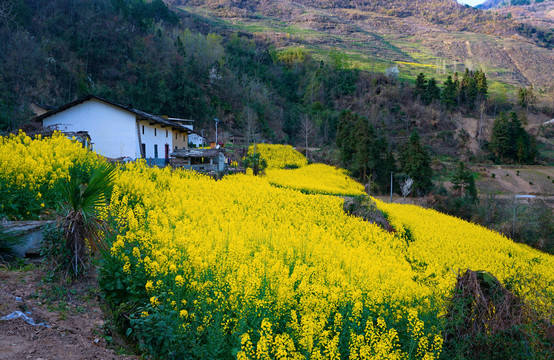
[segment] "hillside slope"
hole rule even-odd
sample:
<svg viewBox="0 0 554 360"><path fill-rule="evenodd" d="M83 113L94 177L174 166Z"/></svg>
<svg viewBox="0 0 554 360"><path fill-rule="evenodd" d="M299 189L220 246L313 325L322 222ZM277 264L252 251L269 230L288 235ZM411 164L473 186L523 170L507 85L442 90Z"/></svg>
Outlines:
<svg viewBox="0 0 554 360"><path fill-rule="evenodd" d="M183 11L213 20L215 25L270 37L281 47L297 45L322 53L335 49L348 53L354 66L372 70L382 70L395 64L399 66L402 76L412 77L422 70L440 73L451 73L468 68L485 70L492 79L518 86L530 86L545 88L554 86L554 78L543 75L554 73L554 54L548 49L552 44L547 31L522 29L520 24L507 16L464 7L449 0L423 1L326 1L296 0L269 2L265 1L237 1L215 0L208 1L166 0Z"/></svg>

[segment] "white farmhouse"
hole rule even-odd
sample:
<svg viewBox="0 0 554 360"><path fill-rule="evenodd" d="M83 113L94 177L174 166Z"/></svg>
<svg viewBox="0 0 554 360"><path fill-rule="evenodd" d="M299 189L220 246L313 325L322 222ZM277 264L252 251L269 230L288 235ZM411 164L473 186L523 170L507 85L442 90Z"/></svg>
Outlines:
<svg viewBox="0 0 554 360"><path fill-rule="evenodd" d="M38 116L34 120L41 121L44 127L54 128L63 132L74 132L85 131L89 133L94 151L103 156L114 159L121 158L147 158L151 164L161 165L168 162L170 153L175 150L188 148L188 136L194 132L179 123L164 117L157 116L140 111L133 108L120 105L93 95L89 95L85 97Z"/></svg>

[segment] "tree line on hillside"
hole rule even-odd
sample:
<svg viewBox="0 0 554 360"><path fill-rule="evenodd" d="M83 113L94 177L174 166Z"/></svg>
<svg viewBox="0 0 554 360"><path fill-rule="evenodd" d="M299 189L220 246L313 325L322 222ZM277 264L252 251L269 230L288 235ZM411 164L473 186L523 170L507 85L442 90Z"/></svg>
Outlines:
<svg viewBox="0 0 554 360"><path fill-rule="evenodd" d="M213 134L213 117L222 120L219 128L232 134L242 135L250 141L265 141L328 147L338 144L337 133L346 131L338 122L357 124L360 134L366 134L360 143L364 150L357 155L352 150L343 158L353 160L357 165L347 165L362 179L372 176L385 190L385 175L377 175L377 168L384 174L394 168L392 158L399 155L389 150L400 148L416 127L432 155L443 154L457 156L456 140L446 137L433 140L423 135L430 133L452 134L457 129L451 115L454 110L471 114L480 102L489 97L486 76L482 71L466 71L450 78L442 85L420 74L414 85L383 74L360 71L350 68L346 54L331 50L324 60L314 60L308 50L301 48L275 49L268 39L229 32L215 33L213 28L199 18L171 12L163 1L121 0L76 1L54 0L42 4L29 0L12 0L9 19L0 22L0 131L16 130L33 116L29 108L30 103L59 106L87 94L93 94L155 114L192 118L197 128ZM341 113L346 108L368 121L364 125L357 119L347 121ZM513 160L532 161L530 156L522 156ZM502 153L499 159L508 160L513 158ZM323 161L334 162L330 155ZM522 144L528 140L520 136Z"/></svg>
<svg viewBox="0 0 554 360"><path fill-rule="evenodd" d="M223 120L222 128L235 134L255 133L259 139L293 143L299 140L302 119L308 115L321 136L334 140L338 116L337 101L352 94L358 80L358 71L345 67L342 53L333 52L328 61L314 61L305 49L276 50L266 39L253 39L247 35L213 33L209 25L194 17L171 12L162 1L122 0L76 1L55 0L42 4L28 0L14 0L9 22L0 20L0 131L15 130L31 118L30 103L58 106L90 93L155 114L193 118L197 127L213 131L213 117Z"/></svg>
<svg viewBox="0 0 554 360"><path fill-rule="evenodd" d="M398 182L410 178L413 182L413 187L418 195L423 195L432 189L432 179L431 159L428 151L420 142L419 136L415 128L408 141L404 142L398 152L398 166L393 151L386 138L377 133L371 123L365 118L347 110L340 113L336 142L342 164L365 183L369 182L372 190L379 193L385 192L390 189L391 174L402 173L393 180L398 190Z"/></svg>
<svg viewBox="0 0 554 360"><path fill-rule="evenodd" d="M474 109L478 103L482 102L488 98L488 86L486 76L484 72L479 70L471 71L467 67L460 80L460 75L456 72L453 77L449 75L442 88L439 88L437 82L433 77L427 80L424 74L420 73L416 79L414 96L420 99L424 104L429 105L434 101L438 101L446 108L450 110L464 106L470 110Z"/></svg>

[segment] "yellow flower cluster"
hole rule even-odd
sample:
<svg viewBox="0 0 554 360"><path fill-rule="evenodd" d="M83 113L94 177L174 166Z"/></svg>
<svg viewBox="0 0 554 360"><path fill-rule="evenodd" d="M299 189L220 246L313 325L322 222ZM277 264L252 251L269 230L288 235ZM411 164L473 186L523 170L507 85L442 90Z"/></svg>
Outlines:
<svg viewBox="0 0 554 360"><path fill-rule="evenodd" d="M99 160L98 156L84 148L78 143L67 138L59 132L54 133L52 137L42 138L39 134L34 140L21 131L16 135L12 134L5 137L0 136L0 198L0 217L23 220L37 218L45 209L54 207L61 201L57 186L69 179L69 169L74 166L84 170L91 168Z"/></svg>
<svg viewBox="0 0 554 360"><path fill-rule="evenodd" d="M189 339L220 331L231 341L239 359L286 358L340 359L349 355L353 359L435 359L441 354L442 345L440 330L422 320L428 315L438 311L455 282L455 272L466 268L487 270L503 281L520 275L520 271L536 275L540 287L552 290L554 283L554 261L552 256L512 242L498 234L458 219L418 207L377 202L397 231L391 234L377 226L344 213L342 198L317 194L308 196L297 189L312 193L359 194L364 190L339 170L319 164L289 171L291 175L271 170L266 178L242 174L228 176L218 181L192 171L150 168L142 161L127 164L117 173L109 210L120 231L110 250L111 260L118 270L108 273L136 293L143 293L144 307L138 316L145 321L162 311L176 315L170 323L179 325L173 332ZM55 176L66 177L70 162L93 155L81 152L80 147L60 135L39 142L18 134L11 139L1 138L0 157L3 179L18 179L21 173L37 186ZM521 282L517 291L533 299L537 308L544 312L552 308L553 298L540 298L529 284ZM275 160L276 167L291 163L287 160ZM11 164L10 154L24 164ZM33 170L40 162L47 170ZM337 176L335 185L329 178ZM297 177L296 182L286 177Z"/></svg>
<svg viewBox="0 0 554 360"><path fill-rule="evenodd" d="M282 169L288 167L301 167L307 165L307 161L305 157L291 146L290 145L268 144L254 144L249 147L248 154L259 153L262 158L266 160L268 169Z"/></svg>
<svg viewBox="0 0 554 360"><path fill-rule="evenodd" d="M284 357L284 353L312 354L315 358L339 357L338 342L341 328L333 329L331 324L337 323L338 309L355 304L353 313L346 320L360 324L360 334L347 332L348 336L364 335L364 326L369 321L363 311L386 315L385 303L391 304L400 317L408 310L400 305L406 300L424 299L433 295L433 289L414 281L416 274L405 259L405 241L359 218L348 216L342 209L343 199L321 195L306 196L300 192L272 186L266 179L242 174L229 176L219 181L189 171L149 168L142 163L131 163L119 174L110 209L128 231L115 242L112 251L123 265L130 261L132 273L146 276L146 289L150 297L156 297L152 305L175 304L180 315L184 309L189 316L179 318L185 324L191 323L206 329L220 311L239 315L240 321L226 319L225 326L230 333L245 331L238 324L257 313L270 311L276 319L288 323L270 338L268 324L262 323L263 341L252 345L251 351L244 349L240 356L247 359L252 354ZM377 340L363 340L366 348L378 344L385 349L400 349L400 344L392 323L380 325ZM186 294L196 294L183 304ZM128 206L138 201L142 205Z"/></svg>
<svg viewBox="0 0 554 360"><path fill-rule="evenodd" d="M323 164L311 164L304 167L290 170L282 169L274 169L266 171L266 177L270 184L281 187L299 190L304 193L311 194L323 194L349 196L356 196L365 194L364 187L359 183L349 177L346 170L337 168Z"/></svg>
<svg viewBox="0 0 554 360"><path fill-rule="evenodd" d="M418 313L431 311L442 304L455 282L454 271L467 268L488 270L502 280L514 273L516 267L525 263L529 272L544 275L544 286L552 286L554 264L551 256L514 243L498 234L450 216L413 206L377 203L398 230L395 235L343 212L341 198L321 195L306 196L300 192L270 185L272 173L263 178L240 174L227 177L219 181L188 171L148 168L142 163L134 163L119 174L112 210L128 228L123 245L114 243L122 260L128 255L136 273L145 274L150 295L167 304L178 304L175 310L188 315L180 317L184 327L204 330L223 312L237 315L240 320L224 317L223 326L230 333L242 333L242 348L238 358L293 358L308 354L314 358L334 358L342 356L337 342L345 328L332 326L337 323L357 324L360 330L348 329L349 351L355 359L407 358L399 339L408 337L413 340L415 358L430 359L438 357L442 347L442 335L418 319ZM243 329L239 324L248 318L269 311L274 318L262 322L260 329ZM323 173L305 182L316 184L327 176L328 167L321 167ZM394 323L403 319L409 324L401 334ZM352 308L339 322L340 308ZM143 205L127 206L129 196ZM378 314L377 322L363 314ZM187 293L195 295L183 303ZM294 173L303 169L287 170ZM249 336L257 330L258 336Z"/></svg>
<svg viewBox="0 0 554 360"><path fill-rule="evenodd" d="M378 208L387 214L389 220L393 226L409 243L406 249L406 256L414 264L426 264L417 267L418 281L436 285L437 299L451 291L457 274L468 269L475 270L486 270L503 282L508 279L522 279L518 283L514 284L516 292L531 301L537 309L551 319L554 315L554 299L539 296L537 289L554 289L554 256L542 252L525 245L518 244L498 233L454 217L446 215L431 209L426 209L413 205L390 204L376 200ZM532 282L524 280L522 276L533 276Z"/></svg>
<svg viewBox="0 0 554 360"><path fill-rule="evenodd" d="M16 135L12 134L5 137L0 136L0 180L5 184L15 185L32 191L45 186L52 187L58 179L68 179L68 169L76 163L97 161L96 156L78 143L67 138L59 132L55 132L51 137L42 138L39 134L34 140L21 131ZM40 192L36 196L41 197Z"/></svg>

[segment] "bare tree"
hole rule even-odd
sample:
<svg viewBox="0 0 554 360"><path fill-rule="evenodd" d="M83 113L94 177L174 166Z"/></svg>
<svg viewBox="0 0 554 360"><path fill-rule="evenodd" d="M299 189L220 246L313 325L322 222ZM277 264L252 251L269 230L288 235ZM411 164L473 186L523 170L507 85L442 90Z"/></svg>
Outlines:
<svg viewBox="0 0 554 360"><path fill-rule="evenodd" d="M0 0L0 23L4 22L6 24L10 22L14 21L13 8L13 1L11 0Z"/></svg>
<svg viewBox="0 0 554 360"><path fill-rule="evenodd" d="M482 132L484 117L486 106L485 102L483 99L480 104L480 115L478 132L477 136L479 148L478 150L480 153L482 138Z"/></svg>
<svg viewBox="0 0 554 360"><path fill-rule="evenodd" d="M244 123L243 127L244 135L246 137L247 145L247 149L251 143L256 141L258 133L258 117L255 111L248 105L243 111Z"/></svg>
<svg viewBox="0 0 554 360"><path fill-rule="evenodd" d="M301 129L301 134L305 141L305 149L306 157L308 160L308 141L311 135L313 134L314 130L313 124L307 115L303 115L301 122L301 126L300 131Z"/></svg>
<svg viewBox="0 0 554 360"><path fill-rule="evenodd" d="M409 177L401 184L402 197L403 196L405 199L412 191L412 187L414 180Z"/></svg>

